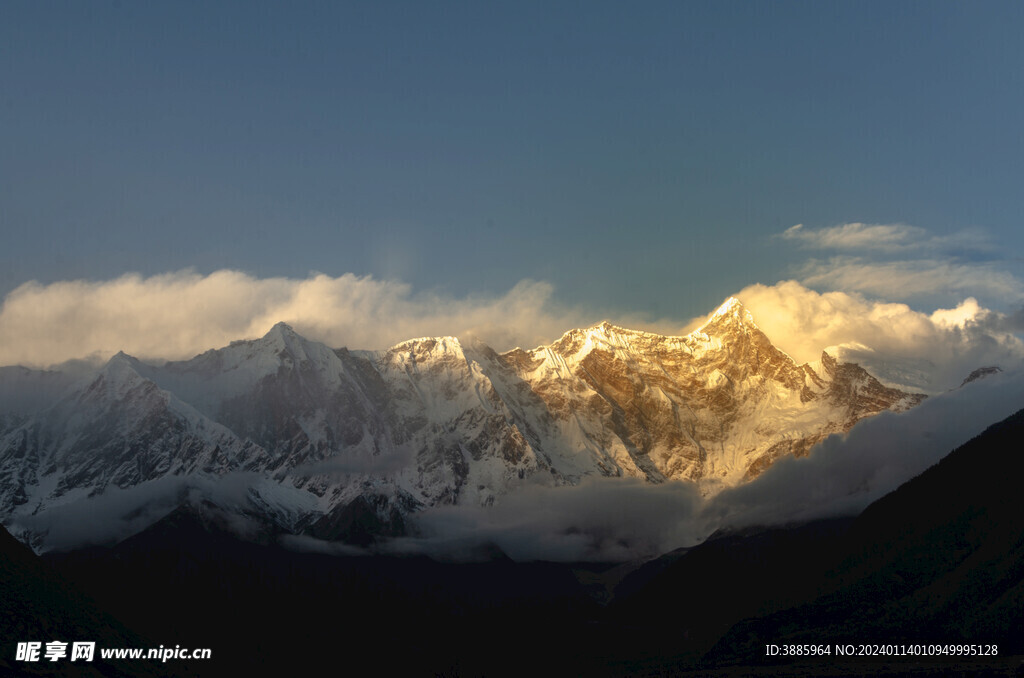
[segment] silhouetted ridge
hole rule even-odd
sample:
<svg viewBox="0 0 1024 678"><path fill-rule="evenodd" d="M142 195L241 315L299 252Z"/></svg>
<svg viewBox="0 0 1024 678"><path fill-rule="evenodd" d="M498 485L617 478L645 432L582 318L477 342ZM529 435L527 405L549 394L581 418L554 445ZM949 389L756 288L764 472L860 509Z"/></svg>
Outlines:
<svg viewBox="0 0 1024 678"><path fill-rule="evenodd" d="M827 637L830 642L862 642L871 637L890 642L934 642L998 644L1001 655L1024 652L1024 511L1021 507L1019 470L1024 426L1023 409L950 453L934 466L868 507L851 526L838 567L820 575L827 593L807 605L739 624L718 644L710 656L716 661L739 661L758 656L755 649L765 642L806 642Z"/></svg>

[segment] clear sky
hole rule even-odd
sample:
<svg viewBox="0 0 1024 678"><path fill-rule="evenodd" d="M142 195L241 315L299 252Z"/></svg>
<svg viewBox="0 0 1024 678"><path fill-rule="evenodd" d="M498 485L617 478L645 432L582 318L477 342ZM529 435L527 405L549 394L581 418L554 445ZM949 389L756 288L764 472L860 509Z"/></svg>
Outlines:
<svg viewBox="0 0 1024 678"><path fill-rule="evenodd" d="M976 296L983 306L1009 313L1021 307L1024 195L1024 4L1017 2L216 2L13 2L0 5L0 296L29 281L108 280L133 271L145 277L191 269L201 277L226 268L254 278L356 275L405 282L414 294L500 298L522 280L544 281L559 304L606 314L686 321L749 285L795 279L820 292L836 289L913 305L927 312Z"/></svg>

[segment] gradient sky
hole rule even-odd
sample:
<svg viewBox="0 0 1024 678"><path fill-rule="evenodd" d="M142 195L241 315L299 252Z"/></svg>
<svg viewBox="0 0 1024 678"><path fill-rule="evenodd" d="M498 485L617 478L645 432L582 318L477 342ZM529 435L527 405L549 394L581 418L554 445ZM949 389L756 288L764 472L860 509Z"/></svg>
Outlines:
<svg viewBox="0 0 1024 678"><path fill-rule="evenodd" d="M814 2L517 2L3 2L0 11L0 296L28 281L109 280L132 271L148 276L190 268L202 276L227 267L257 278L355 275L404 281L414 290L458 297L503 295L524 278L549 282L559 303L603 312L687 320L748 285L794 278L819 291L838 289L910 303L928 312L974 295L987 307L1009 312L1021 307L1024 195L1024 4L947 2L854 3ZM865 228L843 224L887 225L890 240L864 239ZM938 268L947 284L931 294L925 290ZM899 283L879 285L879 271Z"/></svg>

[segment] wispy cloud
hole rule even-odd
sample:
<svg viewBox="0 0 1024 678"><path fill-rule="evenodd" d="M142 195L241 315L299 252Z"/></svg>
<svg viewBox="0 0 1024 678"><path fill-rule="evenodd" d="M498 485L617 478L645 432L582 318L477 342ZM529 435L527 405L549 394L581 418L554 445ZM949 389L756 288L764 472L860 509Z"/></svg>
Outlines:
<svg viewBox="0 0 1024 678"><path fill-rule="evenodd" d="M958 263L951 260L926 259L886 261L872 261L857 257L835 257L826 261L810 260L799 269L803 283L813 287L861 292L888 299L910 299L924 297L970 295L1002 300L1024 299L1024 282L1007 272L987 263Z"/></svg>
<svg viewBox="0 0 1024 678"><path fill-rule="evenodd" d="M959 301L966 296L980 297L995 302L1016 304L1024 297L1024 283L1007 269L1003 256L984 231L972 228L938 236L927 229L903 224L877 224L850 223L814 230L798 224L777 235L779 239L795 242L805 249L836 252L835 256L825 259L811 259L794 270L805 285L819 289L862 293L889 300L921 299Z"/></svg>
<svg viewBox="0 0 1024 678"><path fill-rule="evenodd" d="M701 498L696 486L690 483L676 482L652 485L636 479L620 478L590 479L577 486L549 487L530 486L505 496L493 507L463 506L436 507L415 515L413 519L421 537L398 540L390 546L394 550L443 554L455 550L466 550L466 543L487 542L495 544L513 559L571 561L592 560L611 561L653 556L675 547L695 543L705 536L703 522L699 517Z"/></svg>
<svg viewBox="0 0 1024 678"><path fill-rule="evenodd" d="M792 226L779 236L784 239L795 241L809 248L847 250L853 249L866 250L877 250L887 252L902 251L919 247L927 238L927 233L924 229L900 224L883 225L877 224L850 223L837 226L819 229L809 229L800 224Z"/></svg>
<svg viewBox="0 0 1024 678"><path fill-rule="evenodd" d="M873 251L885 253L942 253L953 255L975 252L993 252L993 248L986 233L978 229L968 229L945 235L936 235L923 228L902 224L868 224L856 222L816 229L807 228L802 224L793 225L777 237L796 242L809 249L845 251Z"/></svg>

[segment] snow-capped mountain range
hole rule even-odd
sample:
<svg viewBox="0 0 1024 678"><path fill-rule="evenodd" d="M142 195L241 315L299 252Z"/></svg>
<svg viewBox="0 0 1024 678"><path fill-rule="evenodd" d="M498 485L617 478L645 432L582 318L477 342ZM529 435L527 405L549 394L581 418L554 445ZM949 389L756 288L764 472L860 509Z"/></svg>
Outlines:
<svg viewBox="0 0 1024 678"><path fill-rule="evenodd" d="M490 505L522 485L573 485L593 476L631 476L655 483L678 479L697 483L705 495L753 479L779 457L806 454L815 443L883 410L905 410L925 397L886 387L856 364L840 362L825 352L817 362L799 365L772 344L738 300L729 298L700 329L681 337L668 337L602 324L570 331L549 346L498 353L479 341L444 337L412 339L380 352L338 350L304 338L282 323L259 339L236 342L185 361L151 365L120 353L88 378L73 380L56 373L3 367L0 378L0 520L37 546L46 542L30 518L116 488L125 489L173 478L208 479L245 473L245 498L235 508L286 530L346 541L356 534L399 534L408 515L423 508L448 504Z"/></svg>

